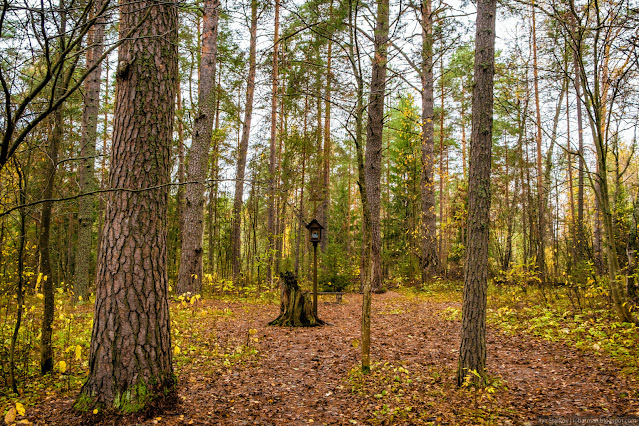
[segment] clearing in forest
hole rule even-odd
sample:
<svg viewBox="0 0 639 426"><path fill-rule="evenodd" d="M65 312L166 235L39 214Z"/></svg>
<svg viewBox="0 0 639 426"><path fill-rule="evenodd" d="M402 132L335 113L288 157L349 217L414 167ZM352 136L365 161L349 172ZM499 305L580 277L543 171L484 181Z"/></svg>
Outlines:
<svg viewBox="0 0 639 426"><path fill-rule="evenodd" d="M488 365L492 385L484 389L456 388L455 377L460 329L458 313L461 304L404 292L389 292L374 296L371 355L374 365L370 375L359 374L361 295L346 295L342 304L335 304L332 295L320 299L319 315L331 325L309 328L268 327L268 322L278 316L279 304L203 300L195 304L174 304L172 313L173 335L181 404L166 412L145 419L141 417L117 418L88 414L81 418L71 408L75 392L53 395L28 413L29 420L37 424L182 424L276 425L295 424L515 424L535 423L542 416L630 418L639 416L639 398L636 374L624 374L612 360L591 350L582 350L561 342L550 342L526 335L508 334L495 326L488 327Z"/></svg>

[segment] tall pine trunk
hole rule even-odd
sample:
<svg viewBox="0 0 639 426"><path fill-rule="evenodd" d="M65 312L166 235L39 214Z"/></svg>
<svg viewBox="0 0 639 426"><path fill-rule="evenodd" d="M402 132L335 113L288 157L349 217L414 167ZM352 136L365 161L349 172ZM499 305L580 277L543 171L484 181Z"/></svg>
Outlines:
<svg viewBox="0 0 639 426"><path fill-rule="evenodd" d="M97 134L97 126L100 100L99 99L101 79L101 62L85 80L84 104L81 129L80 152L81 161L78 173L80 192L85 193L93 191L95 187L95 179L94 175ZM88 300L91 284L90 277L91 255L93 244L93 229L95 196L83 196L78 201L78 236L74 290L74 297L78 300ZM91 68L102 55L105 26L105 19L99 18L88 37L88 47L86 55L86 66ZM101 9L101 1L93 7L97 10Z"/></svg>
<svg viewBox="0 0 639 426"><path fill-rule="evenodd" d="M486 368L486 317L490 204L491 200L490 181L492 147L494 55L496 0L478 0L477 6L474 78L475 84L473 92L472 113L472 129L470 153L468 217L468 238L463 297L461 341L457 377L458 385L462 385L468 376L472 382L485 383L487 375Z"/></svg>
<svg viewBox="0 0 639 426"><path fill-rule="evenodd" d="M184 219L182 230L182 239L181 256L177 286L177 292L181 294L189 292L193 294L200 293L202 289L203 263L204 203L205 180L208 172L209 156L215 112L217 43L220 0L205 0L203 11L202 52L200 62L200 74L198 90L198 109L194 124L193 139L189 154L187 181L185 192Z"/></svg>
<svg viewBox="0 0 639 426"><path fill-rule="evenodd" d="M434 94L433 71L433 57L432 12L431 0L424 0L421 6L422 24L422 68L421 73L422 95L422 133L421 156L422 165L421 174L421 254L420 260L422 283L425 284L437 275L438 261L436 238L435 194L434 183Z"/></svg>
<svg viewBox="0 0 639 426"><path fill-rule="evenodd" d="M546 281L545 239L545 220L544 191L542 164L542 139L541 116L539 94L537 55L535 8L533 3L532 16L532 39L533 61L533 77L535 104L536 122L536 133L535 137L537 150L536 155L537 183L537 228L536 230L537 238L536 267L543 285Z"/></svg>
<svg viewBox="0 0 639 426"><path fill-rule="evenodd" d="M377 292L382 290L382 255L380 210L381 184L383 124L384 118L384 105L387 69L387 49L389 26L389 0L377 0L377 19L374 37L375 54L373 60L370 93L368 107L367 134L365 160L365 176L368 206L370 210L371 226L371 277L371 290Z"/></svg>
<svg viewBox="0 0 639 426"><path fill-rule="evenodd" d="M240 250L241 244L241 213L243 201L244 181L248 146L251 124L256 71L256 53L257 31L257 0L252 0L251 5L250 50L249 55L249 73L247 86L245 110L242 135L238 150L238 156L236 174L235 192L233 210L231 237L231 248L233 279L234 284L237 286L240 272L241 256Z"/></svg>
<svg viewBox="0 0 639 426"><path fill-rule="evenodd" d="M123 2L120 6L120 35L139 24L135 37L125 40L120 47L113 129L112 161L109 173L109 188L126 188L108 194L101 252L98 256L96 301L89 357L89 375L76 402L76 409L90 410L97 406L120 412L140 411L156 401L176 397L176 380L172 366L167 267L168 185L170 178L172 135L177 74L177 8L176 4L142 1L134 3Z"/></svg>
<svg viewBox="0 0 639 426"><path fill-rule="evenodd" d="M276 170L277 161L276 154L277 153L276 146L277 130L278 80L279 76L278 65L279 39L279 22L280 0L275 0L275 7L274 28L272 76L271 121L271 125L269 155L269 182L268 205L267 230L268 234L268 256L267 275L269 286L272 286L276 243L276 203L276 181L277 183Z"/></svg>

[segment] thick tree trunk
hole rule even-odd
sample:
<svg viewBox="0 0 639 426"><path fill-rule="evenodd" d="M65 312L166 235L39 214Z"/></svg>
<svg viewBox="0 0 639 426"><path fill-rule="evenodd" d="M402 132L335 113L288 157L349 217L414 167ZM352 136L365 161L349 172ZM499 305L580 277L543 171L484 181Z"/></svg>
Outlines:
<svg viewBox="0 0 639 426"><path fill-rule="evenodd" d="M101 71L102 67L100 63L85 81L84 104L81 131L81 161L78 173L80 192L85 193L93 191L95 187L95 179L94 175L97 134L97 128L100 100ZM90 276L91 256L93 244L93 229L95 196L84 196L78 199L78 237L74 286L74 294L75 300L88 300L91 284ZM105 26L105 19L99 19L89 34L86 58L86 66L91 68L102 55ZM102 9L101 2L95 5L96 10Z"/></svg>
<svg viewBox="0 0 639 426"><path fill-rule="evenodd" d="M382 144L383 135L384 107L387 67L387 49L389 25L389 0L377 0L377 19L374 37L375 53L373 61L368 112L366 149L365 160L365 175L368 206L370 210L371 226L371 238L370 242L371 250L371 290L375 292L382 291L382 252L380 213L381 205L380 198L381 194Z"/></svg>
<svg viewBox="0 0 639 426"><path fill-rule="evenodd" d="M76 402L76 408L86 411L98 406L119 412L131 412L143 410L153 403L176 398L176 380L172 365L166 248L168 191L177 72L177 5L143 1L134 3L120 3L120 34L125 34L143 18L135 37L123 42L119 49L119 62L117 76L117 95L114 115L112 159L109 175L109 187L127 190L109 192L107 203L102 248L98 257L96 302L89 358L89 376Z"/></svg>
<svg viewBox="0 0 639 426"><path fill-rule="evenodd" d="M496 0L479 0L477 6L474 78L475 82L472 107L472 132L470 153L468 222L468 243L463 296L461 341L457 377L458 385L462 385L468 376L472 382L486 383L486 317L490 204L491 200L490 183L493 116L493 86Z"/></svg>
<svg viewBox="0 0 639 426"><path fill-rule="evenodd" d="M325 322L318 318L316 313L313 309L313 301L310 294L302 291L299 287L296 276L290 272L281 273L282 290L281 292L280 315L274 320L267 325L298 327L306 326L307 327L323 325Z"/></svg>
<svg viewBox="0 0 639 426"><path fill-rule="evenodd" d="M243 202L244 180L252 114L256 71L256 52L257 30L257 0L252 0L251 5L250 50L249 55L249 73L247 86L245 110L242 135L238 150L238 159L236 173L235 194L234 198L231 237L231 248L233 279L234 284L237 288L240 271L241 255L240 251L241 243L241 211Z"/></svg>
<svg viewBox="0 0 639 426"><path fill-rule="evenodd" d="M202 52L200 63L200 76L198 90L198 110L194 125L193 139L189 154L187 185L185 191L184 217L180 266L178 279L176 287L178 294L188 293L195 294L202 292L203 260L204 206L204 182L208 173L209 156L215 112L217 42L220 0L205 0L204 5Z"/></svg>
<svg viewBox="0 0 639 426"><path fill-rule="evenodd" d="M434 98L433 67L433 60L432 11L431 0L425 0L422 4L422 65L421 79L422 87L422 135L421 158L422 163L421 174L421 254L420 260L422 284L426 283L437 275L438 263L436 240L435 194L434 187Z"/></svg>

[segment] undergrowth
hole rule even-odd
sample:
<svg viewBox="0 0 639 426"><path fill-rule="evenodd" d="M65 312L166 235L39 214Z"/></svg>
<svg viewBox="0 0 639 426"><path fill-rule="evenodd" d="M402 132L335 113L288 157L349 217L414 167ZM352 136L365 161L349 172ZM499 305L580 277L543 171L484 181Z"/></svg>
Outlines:
<svg viewBox="0 0 639 426"><path fill-rule="evenodd" d="M447 424L492 424L517 415L500 396L507 394L508 390L505 383L499 378L491 378L488 385L482 388L469 386L457 387L455 379L455 374L453 370L421 365L410 365L401 362L395 363L374 363L369 374L362 374L359 365L350 371L347 381L352 393L362 398L369 415L368 421L372 424Z"/></svg>
<svg viewBox="0 0 639 426"><path fill-rule="evenodd" d="M520 333L537 336L550 341L560 341L582 350L610 356L622 369L625 374L639 377L639 330L634 324L618 322L613 309L607 302L607 290L601 286L593 286L580 292L583 302L579 305L573 303L567 293L575 290L566 288L554 289L529 289L525 292L518 288L490 289L489 294L487 322L505 331L514 334Z"/></svg>
<svg viewBox="0 0 639 426"><path fill-rule="evenodd" d="M639 378L639 328L633 324L619 322L610 302L606 283L590 279L582 286L540 287L536 285L518 284L497 286L492 284L488 286L488 300L487 323L511 334L520 334L536 336L549 341L559 341L584 351L609 356L620 366L625 374ZM443 283L438 280L425 290L411 288L400 290L409 297L422 297L439 302L452 302L455 306L448 306L439 312L440 318L450 321L461 321L462 284L457 282Z"/></svg>
<svg viewBox="0 0 639 426"><path fill-rule="evenodd" d="M88 359L93 317L93 300L76 305L72 301L72 296L59 287L56 293L55 319L53 324L54 372L43 377L40 373L40 332L42 324L42 294L26 296L24 313L16 347L15 373L18 389L17 396L11 389L9 381L9 351L15 318L15 298L5 295L0 304L7 307L0 319L0 414L1 418L14 407L28 407L41 403L50 397L76 397L88 374ZM208 300L203 300L198 296L172 296L170 304L174 367L177 374L186 369L206 364L207 368L224 368L257 360L259 356L257 349L257 335L255 329L240 330L236 335L219 338L216 334L214 324L219 321L234 320L242 313L237 311L249 307L226 303L227 307L215 307L224 304L214 302L237 302L243 305L273 303L277 296L274 292L263 292L256 297L255 293L247 292L243 294L218 294Z"/></svg>

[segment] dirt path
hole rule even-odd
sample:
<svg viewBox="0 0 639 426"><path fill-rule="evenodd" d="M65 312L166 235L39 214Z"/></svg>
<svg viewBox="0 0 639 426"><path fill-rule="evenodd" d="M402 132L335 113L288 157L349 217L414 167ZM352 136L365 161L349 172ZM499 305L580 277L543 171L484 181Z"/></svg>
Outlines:
<svg viewBox="0 0 639 426"><path fill-rule="evenodd" d="M219 341L234 345L244 345L247 338L259 340L250 344L258 349L258 355L227 366L221 365L211 368L203 358L179 370L181 405L157 418L144 421L129 419L129 424L227 424L231 425L346 424L378 423L387 424L481 424L518 424L533 423L541 416L639 416L638 383L619 375L619 370L604 358L555 343L508 335L488 329L489 372L502 376L504 383L495 386L494 393L479 393L453 386L459 340L459 322L444 320L440 312L452 305L410 298L391 292L373 297L372 359L379 364L367 379L358 374L361 295L348 295L341 306L330 302L328 297L320 302L320 317L333 325L324 327L298 329L267 327L266 323L277 316L277 306L226 304L206 301L208 308L229 309L234 313L214 323L212 331ZM39 424L74 424L82 421L69 410L71 400L54 402L39 408L32 420ZM101 424L121 424L121 420L105 420Z"/></svg>

